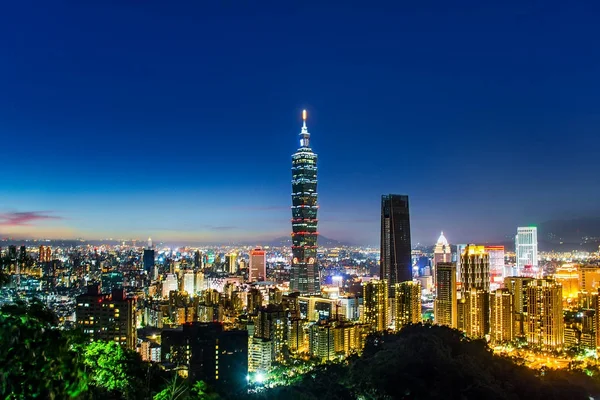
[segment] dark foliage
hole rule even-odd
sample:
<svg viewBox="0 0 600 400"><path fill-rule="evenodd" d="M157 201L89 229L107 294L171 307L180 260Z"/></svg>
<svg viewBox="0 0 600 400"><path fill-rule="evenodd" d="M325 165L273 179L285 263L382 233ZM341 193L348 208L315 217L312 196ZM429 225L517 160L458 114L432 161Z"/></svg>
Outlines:
<svg viewBox="0 0 600 400"><path fill-rule="evenodd" d="M306 375L298 384L285 388L275 388L257 396L264 398L277 398L300 399L317 398L346 399L353 398L376 399L525 399L588 399L591 394L600 393L599 385L583 374L566 371L550 371L541 376L538 372L515 364L510 360L493 354L484 341L467 339L463 333L445 327L414 325L405 328L398 334L373 335L369 337L362 356L349 360L347 365L328 366Z"/></svg>

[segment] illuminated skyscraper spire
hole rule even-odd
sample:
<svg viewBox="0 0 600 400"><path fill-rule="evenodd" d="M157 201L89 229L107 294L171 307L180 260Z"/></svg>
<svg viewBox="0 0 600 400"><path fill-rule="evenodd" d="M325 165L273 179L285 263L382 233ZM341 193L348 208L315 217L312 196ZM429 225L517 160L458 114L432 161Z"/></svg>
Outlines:
<svg viewBox="0 0 600 400"><path fill-rule="evenodd" d="M306 123L307 117L307 111L303 109L302 116L303 120L303 124L302 129L300 135L301 136L300 143L300 147L306 147L306 148L310 147L310 143L309 142L310 138L310 134L308 131Z"/></svg>
<svg viewBox="0 0 600 400"><path fill-rule="evenodd" d="M318 209L317 200L317 156L309 146L310 135L306 125L307 113L304 109L302 114L303 124L300 136L300 148L292 156L292 251L293 255L291 269L290 288L292 292L299 292L303 294L320 294L320 281L316 257L317 253L317 213Z"/></svg>

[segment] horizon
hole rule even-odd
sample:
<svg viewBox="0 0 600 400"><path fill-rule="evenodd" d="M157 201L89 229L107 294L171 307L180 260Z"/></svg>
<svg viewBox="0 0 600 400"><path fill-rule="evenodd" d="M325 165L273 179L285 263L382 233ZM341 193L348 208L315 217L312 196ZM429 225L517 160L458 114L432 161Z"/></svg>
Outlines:
<svg viewBox="0 0 600 400"><path fill-rule="evenodd" d="M388 4L379 10L321 2L318 7L291 4L267 5L188 4L166 5L159 2L95 4L40 3L31 8L26 1L9 4L0 19L0 32L13 39L0 45L8 60L0 68L7 81L0 102L3 137L12 139L0 148L6 180L0 192L0 236L70 240L115 237L155 237L166 242L260 242L291 235L291 155L297 150L303 109L309 110L307 123L314 152L318 155L319 231L323 236L344 242L379 245L380 195L394 193L409 195L412 243L433 243L443 230L451 243L504 242L520 227L555 220L591 219L600 213L596 150L600 144L596 72L600 56L589 50L598 29L593 14L584 7L566 7L557 1L543 4L494 2L476 7Z"/></svg>

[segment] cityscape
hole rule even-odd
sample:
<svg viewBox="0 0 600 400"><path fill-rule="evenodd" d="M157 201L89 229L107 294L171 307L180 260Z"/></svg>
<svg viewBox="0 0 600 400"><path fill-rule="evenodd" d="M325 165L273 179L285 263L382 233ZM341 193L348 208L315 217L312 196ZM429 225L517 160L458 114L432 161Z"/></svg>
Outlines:
<svg viewBox="0 0 600 400"><path fill-rule="evenodd" d="M0 113L13 142L20 135L33 145L8 146L0 209L0 392L5 399L105 399L176 400L248 398L253 399L482 399L600 399L600 221L597 216L597 141L588 139L583 117L564 131L552 130L543 138L535 131L523 143L530 121L514 110L519 100L493 114L483 105L473 113L491 121L512 121L515 138L500 137L484 122L479 133L453 137L451 123L447 133L425 122L412 131L394 130L396 100L368 86L357 91L384 99L361 100L366 112L343 110L345 102L358 102L342 69L319 76L320 66L331 65L330 49L366 54L340 63L364 72L357 79L378 82L378 74L389 76L380 86L394 85L384 66L398 65L378 25L401 37L395 18L444 21L449 10L429 16L427 8L393 8L389 15L366 8L272 9L261 4L256 15L248 6L210 5L201 13L195 8L170 8L154 4L140 5L23 10L12 10L41 23L23 43L41 43L35 52L11 53L24 70L31 55L51 48L49 73L75 80L52 100L44 94L50 83L31 83L43 104L22 103L15 85L7 90L15 105ZM464 39L459 20L495 39L479 19L504 27L504 15L532 20L558 18L554 13L494 8L490 18L485 7L449 23L453 37ZM284 63L264 72L265 65L296 55L311 77L278 92ZM199 34L196 18L201 18L228 46L202 42L207 55L189 51L190 38ZM96 71L100 57L70 32L71 27L123 63L127 76L120 76L109 62ZM71 103L73 125L46 114ZM172 84L190 105L168 104ZM538 123L552 125L561 113L546 109ZM337 133L329 110L348 119ZM574 131L569 150L557 149L569 129ZM460 87L444 107L476 100L459 97ZM80 97L75 96L88 80L99 86ZM310 27L316 32L298 35L286 25ZM430 111L426 106L412 123L419 126ZM67 23L43 22L45 11ZM9 65L18 86L27 80ZM464 91L478 91L481 82L471 82ZM271 80L261 93L252 85ZM475 44L466 54L484 54ZM254 51L273 58L256 61ZM114 32L104 26L104 18L115 24ZM440 81L466 79L457 73ZM43 24L53 24L46 39ZM345 32L342 40L329 25ZM536 57L557 61L541 51ZM286 41L271 33L285 32ZM256 49L249 42L268 43ZM406 32L421 32L411 24Z"/></svg>

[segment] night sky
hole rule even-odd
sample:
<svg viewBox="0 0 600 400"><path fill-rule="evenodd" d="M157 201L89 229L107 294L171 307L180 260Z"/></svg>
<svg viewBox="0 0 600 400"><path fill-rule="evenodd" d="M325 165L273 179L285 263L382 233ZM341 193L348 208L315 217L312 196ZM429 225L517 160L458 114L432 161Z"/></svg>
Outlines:
<svg viewBox="0 0 600 400"><path fill-rule="evenodd" d="M539 1L458 2L436 1L345 2L309 1L18 1L5 1L0 10L0 235L17 237L90 238L146 238L209 242L240 240L256 242L290 234L291 154L297 149L302 109L307 108L313 149L319 156L320 233L328 237L378 246L380 197L384 192L410 195L413 242L433 243L442 229L451 242L494 241L515 233L517 226L551 219L596 216L600 210L599 158L600 132L600 13L591 2Z"/></svg>

